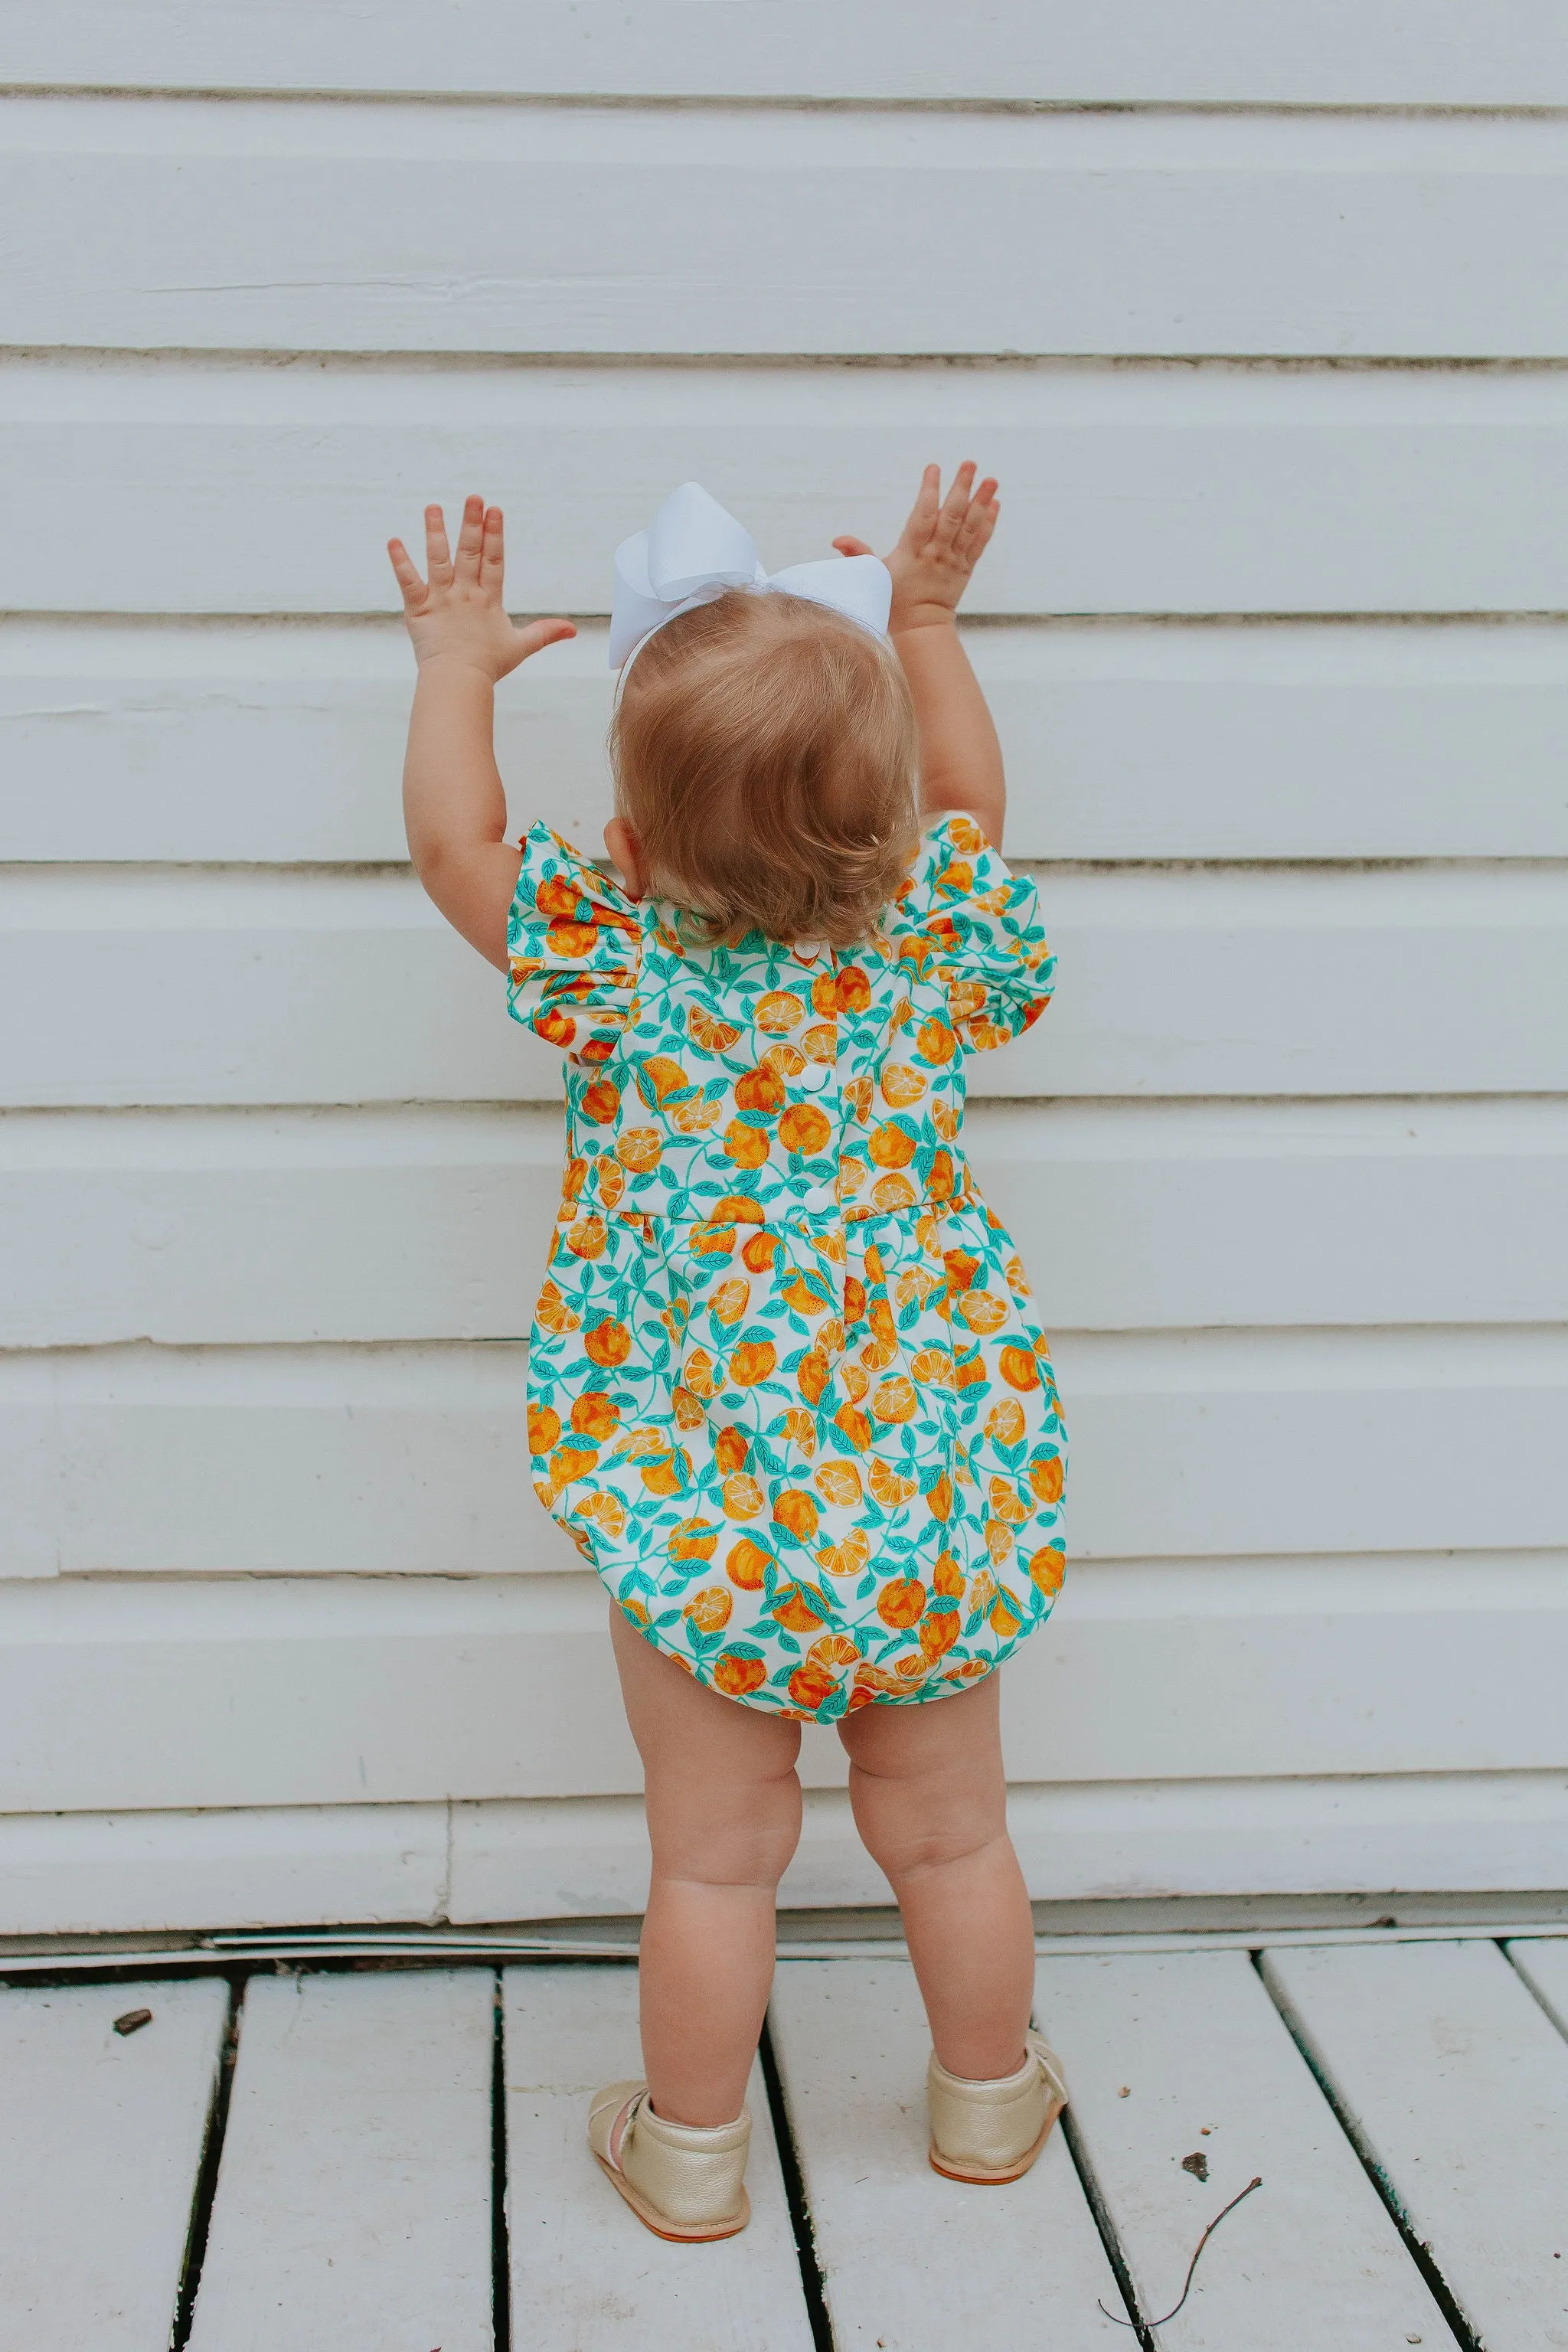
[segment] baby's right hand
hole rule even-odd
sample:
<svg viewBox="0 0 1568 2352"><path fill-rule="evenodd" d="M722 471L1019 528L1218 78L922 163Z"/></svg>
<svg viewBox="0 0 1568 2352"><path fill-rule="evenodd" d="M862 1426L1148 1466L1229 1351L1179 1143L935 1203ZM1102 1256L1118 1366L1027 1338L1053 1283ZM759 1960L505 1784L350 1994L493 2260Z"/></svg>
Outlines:
<svg viewBox="0 0 1568 2352"><path fill-rule="evenodd" d="M509 617L503 603L504 553L502 511L472 495L466 501L456 559L450 554L442 508L430 505L425 511L428 581L421 578L400 539L388 541L388 552L403 597L405 619L420 667L439 656L450 656L499 680L543 646L576 635L573 623L561 618L541 619L518 629Z"/></svg>
<svg viewBox="0 0 1568 2352"><path fill-rule="evenodd" d="M995 478L986 478L974 488L975 464L966 460L957 470L945 500L942 499L940 467L933 464L925 468L920 491L898 544L884 560L893 579L890 634L931 625L950 625L975 565L992 536L999 513ZM874 552L861 539L846 536L834 539L835 550L848 557Z"/></svg>

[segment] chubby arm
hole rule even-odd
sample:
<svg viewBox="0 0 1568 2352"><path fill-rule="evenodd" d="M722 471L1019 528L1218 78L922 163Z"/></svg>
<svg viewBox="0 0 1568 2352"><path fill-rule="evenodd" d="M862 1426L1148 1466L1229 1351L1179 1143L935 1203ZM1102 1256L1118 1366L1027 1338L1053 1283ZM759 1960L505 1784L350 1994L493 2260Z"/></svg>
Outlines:
<svg viewBox="0 0 1568 2352"><path fill-rule="evenodd" d="M515 628L503 604L504 551L502 512L470 496L466 502L456 557L450 554L442 509L426 509L427 581L420 577L400 540L388 544L418 666L404 772L404 812L410 853L425 889L448 921L488 960L505 971L507 919L521 865L521 852L504 841L507 817L504 792L492 749L495 683L543 646L575 635L572 623L554 617Z"/></svg>
<svg viewBox="0 0 1568 2352"><path fill-rule="evenodd" d="M939 467L929 466L902 536L886 561L894 584L889 629L913 696L921 736L922 813L930 816L958 810L973 815L994 846L1000 847L1007 799L1002 753L991 715L956 629L956 607L1000 514L994 479L987 478L975 488L976 467L968 461L959 467L944 501ZM833 543L846 556L871 552L864 541L843 536Z"/></svg>

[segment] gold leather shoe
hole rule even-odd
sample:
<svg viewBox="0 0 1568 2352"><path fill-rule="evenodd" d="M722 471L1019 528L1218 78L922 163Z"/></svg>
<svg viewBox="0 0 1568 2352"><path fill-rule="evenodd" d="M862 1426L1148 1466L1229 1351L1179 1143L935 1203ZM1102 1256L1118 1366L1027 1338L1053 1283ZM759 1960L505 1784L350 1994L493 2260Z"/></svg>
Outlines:
<svg viewBox="0 0 1568 2352"><path fill-rule="evenodd" d="M1026 2057L1022 2068L1009 2076L979 2082L951 2074L932 2054L928 2074L928 2098L931 2126L929 2159L935 2171L969 2183L1000 2184L1018 2179L1031 2168L1068 2100L1058 2059L1032 2030L1026 2034Z"/></svg>
<svg viewBox="0 0 1568 2352"><path fill-rule="evenodd" d="M588 2135L593 2154L613 2186L650 2231L667 2240L704 2242L733 2235L748 2225L751 2210L743 2179L751 2133L751 2116L745 2108L735 2121L713 2127L690 2126L658 2118L650 2108L646 2082L622 2081L598 2091L590 2106Z"/></svg>

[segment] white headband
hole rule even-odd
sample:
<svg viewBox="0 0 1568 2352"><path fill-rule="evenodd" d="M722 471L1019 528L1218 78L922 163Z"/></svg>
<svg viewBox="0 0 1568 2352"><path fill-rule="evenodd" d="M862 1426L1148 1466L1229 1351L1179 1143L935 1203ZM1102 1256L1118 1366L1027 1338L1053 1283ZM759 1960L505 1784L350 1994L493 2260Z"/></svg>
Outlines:
<svg viewBox="0 0 1568 2352"><path fill-rule="evenodd" d="M609 646L609 666L617 670L652 633L677 614L717 598L730 587L784 593L813 601L843 614L879 637L886 637L892 586L887 567L876 556L833 557L795 565L768 576L762 568L752 537L738 521L696 482L688 481L665 499L648 529L627 538L616 550Z"/></svg>

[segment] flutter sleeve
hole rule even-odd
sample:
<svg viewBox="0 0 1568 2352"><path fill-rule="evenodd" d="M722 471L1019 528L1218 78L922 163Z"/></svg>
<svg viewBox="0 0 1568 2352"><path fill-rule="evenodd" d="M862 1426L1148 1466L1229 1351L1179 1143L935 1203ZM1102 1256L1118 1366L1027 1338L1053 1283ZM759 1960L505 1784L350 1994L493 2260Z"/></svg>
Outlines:
<svg viewBox="0 0 1568 2352"><path fill-rule="evenodd" d="M950 1024L967 1050L990 1050L1012 1040L1037 1021L1053 992L1056 961L1044 934L1034 881L1013 874L970 818L952 815L924 834L914 866L896 904L900 956L917 973L946 982Z"/></svg>
<svg viewBox="0 0 1568 2352"><path fill-rule="evenodd" d="M613 880L542 823L531 828L522 844L522 864L508 921L509 1011L577 1062L593 1066L609 1058L633 1015L640 968L643 933L636 906Z"/></svg>

